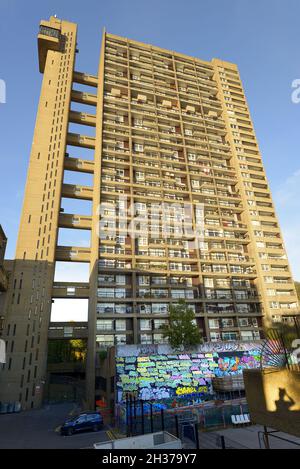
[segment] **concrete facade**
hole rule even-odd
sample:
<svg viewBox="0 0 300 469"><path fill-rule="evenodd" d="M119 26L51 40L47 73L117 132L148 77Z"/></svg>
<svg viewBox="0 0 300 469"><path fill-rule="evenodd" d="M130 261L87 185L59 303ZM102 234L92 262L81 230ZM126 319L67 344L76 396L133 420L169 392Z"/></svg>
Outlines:
<svg viewBox="0 0 300 469"><path fill-rule="evenodd" d="M39 65L43 80L30 159L15 260L8 290L3 334L8 346L10 364L2 368L0 376L0 400L20 400L24 408L39 407L42 401L47 369L47 344L52 300L56 298L89 299L88 321L87 400L90 408L102 393L99 384L103 376L98 352L113 344L158 343L163 341L159 328L167 320L169 304L183 297L194 311L198 326L207 340L259 340L264 323L298 314L298 303L281 234L237 66L217 59L208 62L103 32L97 77L75 70L77 25L51 16L50 21L42 21L38 37ZM90 247L57 245L59 229L90 230ZM88 202L93 206L89 214L64 213L62 203L68 199ZM153 205L157 209L152 221L152 232L146 236L139 226L137 240L131 235L138 216L141 224ZM89 263L89 282L74 282L71 268L74 262ZM54 282L55 264L60 261L70 262L69 282ZM65 172L93 175L91 186L65 183ZM173 205L167 217L173 227L167 236L161 236L163 203ZM184 217L185 203L192 208L184 233L177 229ZM90 152L91 157L73 157L77 146L82 153ZM202 229L200 244L195 243L195 232ZM73 124L82 126L82 133L70 131Z"/></svg>

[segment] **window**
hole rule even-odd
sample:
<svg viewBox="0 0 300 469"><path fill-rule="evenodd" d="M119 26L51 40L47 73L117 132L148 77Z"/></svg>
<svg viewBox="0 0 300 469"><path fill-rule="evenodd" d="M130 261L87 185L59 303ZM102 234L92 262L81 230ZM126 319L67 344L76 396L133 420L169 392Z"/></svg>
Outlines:
<svg viewBox="0 0 300 469"><path fill-rule="evenodd" d="M115 307L114 303L100 303L102 304L97 304L97 313L102 313L100 314L107 313L113 313L115 308Z"/></svg>
<svg viewBox="0 0 300 469"><path fill-rule="evenodd" d="M223 328L232 327L234 327L234 320L231 318L223 318L222 320L221 318L222 326Z"/></svg>
<svg viewBox="0 0 300 469"><path fill-rule="evenodd" d="M98 278L98 282L101 283L114 283L115 279L116 278L112 275L100 275Z"/></svg>
<svg viewBox="0 0 300 469"><path fill-rule="evenodd" d="M155 314L164 314L168 312L168 305L166 304L162 304L158 303L156 304L152 304L152 313Z"/></svg>
<svg viewBox="0 0 300 469"><path fill-rule="evenodd" d="M119 319L115 321L115 327L116 331L125 331L126 329L126 321L127 320Z"/></svg>
<svg viewBox="0 0 300 469"><path fill-rule="evenodd" d="M188 160L191 161L197 161L197 155L194 153L188 153Z"/></svg>
<svg viewBox="0 0 300 469"><path fill-rule="evenodd" d="M185 298L185 290L171 290L171 297L174 298Z"/></svg>
<svg viewBox="0 0 300 469"><path fill-rule="evenodd" d="M221 340L221 334L218 332L210 332L210 338L212 342L219 341Z"/></svg>
<svg viewBox="0 0 300 469"><path fill-rule="evenodd" d="M227 341L233 341L237 340L238 337L236 332L223 332L222 335L222 340Z"/></svg>
<svg viewBox="0 0 300 469"><path fill-rule="evenodd" d="M248 299L248 292L243 290L235 290L235 295L236 299L241 299L239 300Z"/></svg>
<svg viewBox="0 0 300 469"><path fill-rule="evenodd" d="M116 97L120 97L121 95L121 90L116 88L112 88L111 91L111 95Z"/></svg>
<svg viewBox="0 0 300 469"><path fill-rule="evenodd" d="M134 118L134 126L137 127L142 127L143 125L143 121L142 119Z"/></svg>
<svg viewBox="0 0 300 469"><path fill-rule="evenodd" d="M128 305L119 304L115 305L115 313L120 314L131 313L131 311L132 307Z"/></svg>
<svg viewBox="0 0 300 469"><path fill-rule="evenodd" d="M263 242L258 242L257 240L256 245L258 248L264 248L265 247L265 243Z"/></svg>
<svg viewBox="0 0 300 469"><path fill-rule="evenodd" d="M138 285L142 286L149 285L150 285L150 277L148 276L138 276Z"/></svg>
<svg viewBox="0 0 300 469"><path fill-rule="evenodd" d="M152 329L152 321L149 319L141 319L140 322L140 330L149 331L153 330Z"/></svg>
<svg viewBox="0 0 300 469"><path fill-rule="evenodd" d="M273 283L273 277L269 276L265 276L264 279L265 283L269 283L267 284Z"/></svg>
<svg viewBox="0 0 300 469"><path fill-rule="evenodd" d="M96 342L100 348L105 348L114 345L114 335L96 335Z"/></svg>
<svg viewBox="0 0 300 469"><path fill-rule="evenodd" d="M154 322L154 329L158 329L167 324L168 324L168 321L163 319L155 319Z"/></svg>
<svg viewBox="0 0 300 469"><path fill-rule="evenodd" d="M263 233L264 232L255 230L254 233L255 236L259 237L263 237Z"/></svg>
<svg viewBox="0 0 300 469"><path fill-rule="evenodd" d="M116 342L116 344L126 344L127 342L126 335L124 334L120 335L122 334L118 334L115 336Z"/></svg>
<svg viewBox="0 0 300 469"><path fill-rule="evenodd" d="M134 142L133 147L135 152L142 152L144 151L144 147L143 144L135 143Z"/></svg>
<svg viewBox="0 0 300 469"><path fill-rule="evenodd" d="M141 344L152 344L152 336L148 334L141 334L140 336L140 340Z"/></svg>
<svg viewBox="0 0 300 469"><path fill-rule="evenodd" d="M219 329L219 320L217 319L209 319L209 328L212 329Z"/></svg>
<svg viewBox="0 0 300 469"><path fill-rule="evenodd" d="M249 313L250 311L250 305L248 304L236 304L237 309L238 313Z"/></svg>
<svg viewBox="0 0 300 469"><path fill-rule="evenodd" d="M250 325L250 323L249 318L239 318L238 321L240 327L246 327Z"/></svg>
<svg viewBox="0 0 300 469"><path fill-rule="evenodd" d="M213 278L204 278L204 286L209 288L213 288L214 286L214 282Z"/></svg>
<svg viewBox="0 0 300 469"><path fill-rule="evenodd" d="M216 298L221 299L231 299L232 297L231 291L229 290L216 290Z"/></svg>
<svg viewBox="0 0 300 469"><path fill-rule="evenodd" d="M120 177L123 177L124 175L124 170L122 169L116 169L116 175Z"/></svg>
<svg viewBox="0 0 300 469"><path fill-rule="evenodd" d="M153 337L153 342L157 344L162 343L167 343L167 339L163 337L163 334L154 334Z"/></svg>
<svg viewBox="0 0 300 469"><path fill-rule="evenodd" d="M97 330L112 330L113 328L113 320L97 320L96 326L97 324Z"/></svg>
<svg viewBox="0 0 300 469"><path fill-rule="evenodd" d="M168 282L167 281L166 277L152 277L152 283L155 285L164 285ZM172 277L170 280L171 284L172 282Z"/></svg>
<svg viewBox="0 0 300 469"><path fill-rule="evenodd" d="M210 313L234 313L234 310L233 305L229 304L223 304L217 303L219 304L208 304L207 307L207 312Z"/></svg>
<svg viewBox="0 0 300 469"><path fill-rule="evenodd" d="M114 293L114 289L112 288L98 288L97 293L98 291L98 297L109 298L114 298L115 294Z"/></svg>
<svg viewBox="0 0 300 469"><path fill-rule="evenodd" d="M276 294L276 290L274 289L267 289L267 295L270 296L275 296Z"/></svg>
<svg viewBox="0 0 300 469"><path fill-rule="evenodd" d="M125 298L126 296L126 290L122 288L116 288L115 291L115 297L118 298Z"/></svg>
<svg viewBox="0 0 300 469"><path fill-rule="evenodd" d="M143 314L150 314L151 312L151 304L144 304L139 306L139 312Z"/></svg>
<svg viewBox="0 0 300 469"><path fill-rule="evenodd" d="M254 336L253 338L253 332L251 331L242 331L240 332L241 338L241 340L245 341L249 341L253 340Z"/></svg>
<svg viewBox="0 0 300 469"><path fill-rule="evenodd" d="M145 179L145 174L144 172L136 171L135 174L136 181L144 181Z"/></svg>

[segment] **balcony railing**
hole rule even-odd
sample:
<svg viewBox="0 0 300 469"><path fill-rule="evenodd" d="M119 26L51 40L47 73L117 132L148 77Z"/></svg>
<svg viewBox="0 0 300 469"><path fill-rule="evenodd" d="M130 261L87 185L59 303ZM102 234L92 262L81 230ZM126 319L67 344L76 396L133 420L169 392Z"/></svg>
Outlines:
<svg viewBox="0 0 300 469"><path fill-rule="evenodd" d="M39 34L40 34L58 39L60 39L60 30L50 27L42 25L41 25L39 29Z"/></svg>

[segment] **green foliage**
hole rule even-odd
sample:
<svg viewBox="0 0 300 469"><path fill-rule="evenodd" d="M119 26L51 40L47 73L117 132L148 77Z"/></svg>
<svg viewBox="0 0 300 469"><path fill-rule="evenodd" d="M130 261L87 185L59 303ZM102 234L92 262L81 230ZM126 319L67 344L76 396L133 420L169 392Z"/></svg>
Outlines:
<svg viewBox="0 0 300 469"><path fill-rule="evenodd" d="M101 360L105 360L107 357L107 351L105 350L100 350L98 353L100 361Z"/></svg>
<svg viewBox="0 0 300 469"><path fill-rule="evenodd" d="M300 338L300 332L299 328L296 324L279 322L280 323L274 323L272 324L272 328L276 329L282 338L285 346L289 351L293 348L292 345L293 341ZM268 337L268 330L265 331L265 336Z"/></svg>
<svg viewBox="0 0 300 469"><path fill-rule="evenodd" d="M184 300L180 300L178 305L174 306L170 306L169 324L161 327L163 337L168 338L169 343L173 349L189 349L201 343L202 339L200 332L197 325L193 323L195 315L192 309L187 306Z"/></svg>
<svg viewBox="0 0 300 469"><path fill-rule="evenodd" d="M66 340L60 339L62 340L50 340L48 344L48 363L58 363L69 362L84 361L86 356L86 350L87 346L86 341L81 339L76 339Z"/></svg>

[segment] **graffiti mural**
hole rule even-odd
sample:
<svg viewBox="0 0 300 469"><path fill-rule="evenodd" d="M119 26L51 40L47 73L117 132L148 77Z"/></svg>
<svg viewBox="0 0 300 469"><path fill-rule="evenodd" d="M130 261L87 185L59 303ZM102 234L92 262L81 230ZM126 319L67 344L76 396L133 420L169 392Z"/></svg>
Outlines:
<svg viewBox="0 0 300 469"><path fill-rule="evenodd" d="M175 353L167 346L141 347L137 345L121 347L117 347L116 358L116 379L117 401L122 403L127 393L132 393L140 400L170 401L183 398L200 402L209 398L212 394L212 378L240 374L244 368L255 368L259 366L260 360L260 347L259 343L251 344L244 344L240 347L233 343L225 344L207 344L198 347L197 351L189 353Z"/></svg>

